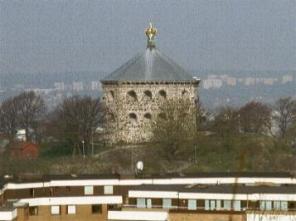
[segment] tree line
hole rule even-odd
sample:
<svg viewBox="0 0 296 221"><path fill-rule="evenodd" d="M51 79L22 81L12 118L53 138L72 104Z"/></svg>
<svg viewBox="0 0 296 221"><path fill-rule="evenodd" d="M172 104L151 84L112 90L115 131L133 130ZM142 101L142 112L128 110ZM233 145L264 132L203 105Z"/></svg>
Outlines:
<svg viewBox="0 0 296 221"><path fill-rule="evenodd" d="M213 130L222 135L226 135L229 133L245 133L262 134L281 137L284 138L293 132L295 126L296 120L296 101L290 97L285 97L287 98L282 98L276 101L274 105L270 105L266 104L256 101L252 101L239 108L227 107L221 108L215 118L215 120L213 123Z"/></svg>
<svg viewBox="0 0 296 221"><path fill-rule="evenodd" d="M240 107L223 106L213 111L205 110L200 104L196 104L194 111L189 111L188 101L184 100L173 100L165 102L160 108L162 112L167 113L168 117L164 120L160 118L156 120L153 128L154 140L161 156L169 162L173 163L177 160L187 159L196 162L201 162L206 167L207 165L212 168L216 167L216 170L225 169L234 169L238 170L251 169L257 170L258 169L266 170L274 168L276 169L285 170L293 167L291 163L296 159L296 100L290 97L285 97L278 100L273 104L268 104L257 101L251 101ZM281 163L276 164L277 161ZM191 112L190 116L187 115Z"/></svg>
<svg viewBox="0 0 296 221"><path fill-rule="evenodd" d="M40 143L45 140L49 139L62 143L63 145L72 146L76 150L80 151L82 144L85 148L85 152L88 152L92 136L102 121L104 113L104 108L99 99L94 99L88 96L73 96L65 99L53 110L49 112L43 99L43 98L32 91L24 92L14 97L8 99L3 102L0 107L0 133L11 141L15 139L17 131L20 129L24 129L27 142L36 142Z"/></svg>
<svg viewBox="0 0 296 221"><path fill-rule="evenodd" d="M257 101L251 101L240 107L225 106L213 111L207 111L197 102L193 110L189 100L166 100L160 108L160 117L155 120L152 126L152 142L156 144L160 151L160 155L170 161L183 156L192 155L193 147L199 146L199 150L202 145L206 146L215 145L220 141L227 146L240 145L246 142L231 144L232 140L242 137L250 140L256 137L257 144L261 142L259 138L271 138L288 146L295 149L296 142L295 138L296 132L296 100L290 97L286 97L278 100L272 105ZM52 110L49 112L42 97L31 91L28 91L8 99L3 102L0 106L0 133L9 139L14 140L17 129L25 129L26 133L26 138L28 141L41 142L48 140L70 147L74 151L82 152L82 148L88 154L93 143L94 135L98 127L102 127L106 114L108 111L99 98L94 99L88 96L74 96L66 98ZM215 143L211 143L211 140L215 140ZM104 142L98 138L99 142Z"/></svg>

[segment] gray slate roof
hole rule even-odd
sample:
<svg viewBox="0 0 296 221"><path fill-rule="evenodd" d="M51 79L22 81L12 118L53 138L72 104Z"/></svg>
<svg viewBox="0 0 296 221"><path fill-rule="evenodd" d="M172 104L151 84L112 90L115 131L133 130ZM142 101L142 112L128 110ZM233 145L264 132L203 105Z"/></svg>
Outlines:
<svg viewBox="0 0 296 221"><path fill-rule="evenodd" d="M143 54L138 54L102 80L102 82L107 81L141 81L165 81L169 82L188 81L192 81L194 80L191 74L186 71L167 56L162 53L156 49L147 49Z"/></svg>

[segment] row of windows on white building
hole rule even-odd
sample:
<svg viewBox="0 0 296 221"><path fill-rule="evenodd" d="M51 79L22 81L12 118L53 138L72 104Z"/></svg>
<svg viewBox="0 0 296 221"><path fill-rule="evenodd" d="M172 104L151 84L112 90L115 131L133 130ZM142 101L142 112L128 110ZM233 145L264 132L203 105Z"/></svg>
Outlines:
<svg viewBox="0 0 296 221"><path fill-rule="evenodd" d="M241 201L239 200L205 200L204 205L204 207L199 209L210 210L229 210L240 211L242 210L241 205ZM286 201L260 201L259 208L261 210L288 210L288 202ZM137 208L152 208L152 199L141 198L137 198L136 204ZM196 210L198 209L197 204L197 200L193 199L189 199L188 201L187 208L189 210ZM173 208L176 206L172 206L172 199L163 199L162 202L162 208L168 209Z"/></svg>
<svg viewBox="0 0 296 221"><path fill-rule="evenodd" d="M51 214L54 215L60 215L61 213L61 207L58 205L55 205L51 206ZM94 186L84 186L84 195L94 195ZM67 205L67 209L66 213L69 214L76 214L76 205ZM107 185L105 186L104 187L104 194L107 195L113 194L113 186L111 185ZM101 211L101 205L92 205L92 213L100 213ZM32 207L30 207L29 212L30 215L38 215L38 207L36 206Z"/></svg>
<svg viewBox="0 0 296 221"><path fill-rule="evenodd" d="M84 186L84 195L93 195L94 193L94 186ZM108 185L104 186L104 194L113 194L113 186L111 185Z"/></svg>
<svg viewBox="0 0 296 221"><path fill-rule="evenodd" d="M241 205L241 201L235 200L232 202L229 200L205 200L205 207L202 209L209 210L231 210L232 207L234 211L242 211ZM269 211L274 210L284 210L282 211L288 210L288 201L260 201L260 210L265 210ZM138 198L137 201L137 208L152 208L152 199ZM162 199L162 208L167 209L171 209L175 207L172 204L172 199ZM198 210L197 204L197 200L189 199L187 209L190 210ZM61 208L59 205L51 206L51 215L61 215ZM66 214L76 214L76 205L67 205ZM101 205L92 205L92 213L101 213ZM38 215L38 207L30 207L30 215ZM222 201L224 202L222 207Z"/></svg>
<svg viewBox="0 0 296 221"><path fill-rule="evenodd" d="M59 205L54 205L50 207L50 211L51 215L61 215L61 206ZM95 205L91 205L91 210L92 214L97 214L102 212L102 206L98 204L93 204ZM67 205L66 208L66 214L68 215L72 215L76 214L76 205ZM38 206L31 206L33 207L29 207L29 214L30 216L34 216L38 215Z"/></svg>

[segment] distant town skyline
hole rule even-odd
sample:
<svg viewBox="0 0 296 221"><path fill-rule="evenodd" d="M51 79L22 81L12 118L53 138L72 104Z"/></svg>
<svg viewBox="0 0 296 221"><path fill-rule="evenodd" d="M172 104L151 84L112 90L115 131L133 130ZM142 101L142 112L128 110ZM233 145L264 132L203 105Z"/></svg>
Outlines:
<svg viewBox="0 0 296 221"><path fill-rule="evenodd" d="M117 1L113 0L95 1L54 1L39 1L35 0L21 1L13 1L5 0L0 2L0 74L10 72L21 72L42 73L89 70L110 72L114 70L137 53L145 51L146 41L144 30L151 20L158 29L159 33L156 39L157 47L187 69L192 70L296 70L296 25L296 0L263 0L259 1L251 0L238 1L234 0L212 1L168 1Z"/></svg>

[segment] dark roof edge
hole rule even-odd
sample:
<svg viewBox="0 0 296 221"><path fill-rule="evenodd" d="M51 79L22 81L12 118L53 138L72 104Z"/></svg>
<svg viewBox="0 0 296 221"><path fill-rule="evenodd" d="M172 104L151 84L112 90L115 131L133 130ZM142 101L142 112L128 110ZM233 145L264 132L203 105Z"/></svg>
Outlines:
<svg viewBox="0 0 296 221"><path fill-rule="evenodd" d="M101 80L100 82L103 84L197 84L197 86L200 82L200 79L193 79L193 80L175 81L160 80L150 81L132 81L114 80Z"/></svg>
<svg viewBox="0 0 296 221"><path fill-rule="evenodd" d="M136 176L133 174L129 175L111 174L72 174L50 175L26 176L13 176L10 178L5 179L4 177L0 175L0 188L4 184L11 182L19 183L26 182L45 182L53 180L74 180L97 179L151 179L174 178L235 178L233 177L242 178L251 178L249 177L258 178L295 178L296 176L289 172L199 172L197 173L189 173L181 174L177 173L159 174L145 174L141 176Z"/></svg>

